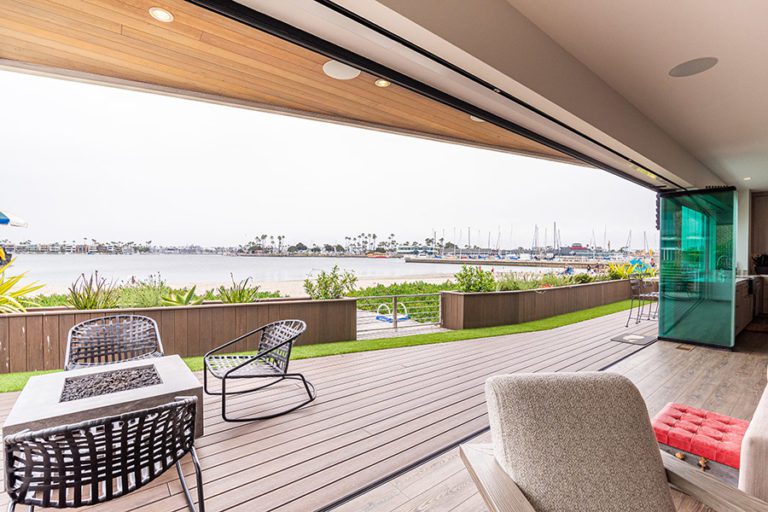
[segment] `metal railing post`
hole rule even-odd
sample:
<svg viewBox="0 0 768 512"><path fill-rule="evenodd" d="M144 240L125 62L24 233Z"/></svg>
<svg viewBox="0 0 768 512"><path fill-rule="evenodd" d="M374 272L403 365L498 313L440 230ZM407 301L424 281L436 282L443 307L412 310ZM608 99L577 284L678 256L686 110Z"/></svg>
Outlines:
<svg viewBox="0 0 768 512"><path fill-rule="evenodd" d="M393 329L397 330L398 324L398 297L394 295L393 300Z"/></svg>

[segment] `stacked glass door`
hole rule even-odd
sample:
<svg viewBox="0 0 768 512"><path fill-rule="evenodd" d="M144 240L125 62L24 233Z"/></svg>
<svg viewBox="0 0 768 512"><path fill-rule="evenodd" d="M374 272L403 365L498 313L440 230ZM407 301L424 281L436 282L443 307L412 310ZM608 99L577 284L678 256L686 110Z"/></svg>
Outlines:
<svg viewBox="0 0 768 512"><path fill-rule="evenodd" d="M737 198L735 189L715 189L661 194L660 209L661 239L660 274L659 336L664 339L730 347L734 345L735 299L736 274L735 267L735 238L737 223Z"/></svg>

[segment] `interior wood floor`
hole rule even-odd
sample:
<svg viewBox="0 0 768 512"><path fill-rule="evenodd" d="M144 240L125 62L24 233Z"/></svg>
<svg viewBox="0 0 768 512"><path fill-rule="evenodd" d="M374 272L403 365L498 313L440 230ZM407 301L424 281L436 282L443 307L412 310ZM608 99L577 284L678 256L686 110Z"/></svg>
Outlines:
<svg viewBox="0 0 768 512"><path fill-rule="evenodd" d="M272 420L228 424L220 419L219 397L205 397L205 436L197 441L204 477L207 511L309 511L323 509L336 501L482 430L487 424L483 383L488 376L510 372L598 370L638 351L641 347L609 340L626 329L624 312L548 331L296 361L290 370L302 372L317 386L318 399L305 408ZM170 471L137 492L92 509L108 511L185 511L185 503L175 471ZM256 394L244 395L232 401L228 411L235 415L254 415L290 405L302 397L297 386L280 384ZM472 488L454 466L449 487L458 507L464 500L457 495L470 496ZM415 478L424 471L423 467L403 478L412 480L410 495L417 496L415 489L426 490L443 481L437 471L426 479ZM6 415L18 394L0 395L0 417ZM646 323L629 331L652 332L656 325ZM191 477L192 465L186 460L185 471Z"/></svg>
<svg viewBox="0 0 768 512"><path fill-rule="evenodd" d="M680 402L749 420L766 385L766 366L768 362L768 334L745 332L739 337L735 352L660 341L616 364L607 370L625 375L637 385L645 398L651 417L670 401ZM482 500L459 458L458 449L453 450L337 508L335 512L404 512L419 511L442 512L479 512L487 510ZM708 508L680 493L673 493L679 512L709 512ZM470 442L490 442L490 435L485 433Z"/></svg>

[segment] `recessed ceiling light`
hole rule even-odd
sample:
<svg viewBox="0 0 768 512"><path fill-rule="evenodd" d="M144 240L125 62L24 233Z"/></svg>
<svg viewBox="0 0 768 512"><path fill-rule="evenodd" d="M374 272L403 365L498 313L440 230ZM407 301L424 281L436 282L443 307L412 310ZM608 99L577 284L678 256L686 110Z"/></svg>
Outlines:
<svg viewBox="0 0 768 512"><path fill-rule="evenodd" d="M174 18L173 14L169 11L163 8L159 7L150 7L149 10L149 14L156 20L161 22L168 23L173 22Z"/></svg>
<svg viewBox="0 0 768 512"><path fill-rule="evenodd" d="M753 178L749 177L746 177L745 176L744 181L749 181Z"/></svg>
<svg viewBox="0 0 768 512"><path fill-rule="evenodd" d="M339 80L350 80L356 78L360 75L361 71L348 65L342 63L334 60L330 60L323 65L323 72L330 77Z"/></svg>
<svg viewBox="0 0 768 512"><path fill-rule="evenodd" d="M481 123L485 122L485 120L481 118L471 115L469 116L471 120L477 122Z"/></svg>
<svg viewBox="0 0 768 512"><path fill-rule="evenodd" d="M686 77L698 74L708 70L715 66L718 62L718 59L713 57L704 57L690 60L677 65L669 71L669 75L673 77Z"/></svg>
<svg viewBox="0 0 768 512"><path fill-rule="evenodd" d="M383 79L376 79L374 83L377 87L384 88L391 86L391 82L387 80Z"/></svg>

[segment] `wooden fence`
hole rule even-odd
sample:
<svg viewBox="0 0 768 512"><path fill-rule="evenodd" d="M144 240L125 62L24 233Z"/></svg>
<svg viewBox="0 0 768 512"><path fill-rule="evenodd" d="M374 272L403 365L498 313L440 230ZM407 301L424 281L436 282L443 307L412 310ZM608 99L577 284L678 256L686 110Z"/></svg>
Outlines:
<svg viewBox="0 0 768 512"><path fill-rule="evenodd" d="M353 340L356 338L356 301L352 299L313 301L305 299L277 299L248 304L205 304L199 306L80 311L58 308L33 310L19 314L0 315L0 373L58 369L63 367L68 330L75 324L88 319L118 313L149 315L157 321L166 354L178 354L184 357L201 355L212 348L267 323L282 319L299 319L307 322L307 331L299 338L297 345ZM245 350L253 347L237 344L232 350Z"/></svg>
<svg viewBox="0 0 768 512"><path fill-rule="evenodd" d="M442 292L442 326L451 329L475 328L516 324L540 319L603 305L630 298L631 291L628 279L619 281L607 281L578 285L522 291L478 293Z"/></svg>

